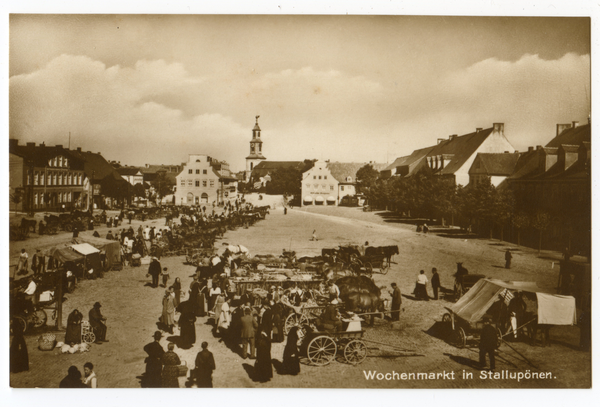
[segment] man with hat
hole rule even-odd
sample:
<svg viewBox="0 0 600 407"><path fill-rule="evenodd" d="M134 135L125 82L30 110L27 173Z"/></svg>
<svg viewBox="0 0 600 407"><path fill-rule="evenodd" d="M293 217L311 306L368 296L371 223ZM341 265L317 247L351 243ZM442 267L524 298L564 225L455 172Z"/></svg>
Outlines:
<svg viewBox="0 0 600 407"><path fill-rule="evenodd" d="M94 332L96 338L95 343L104 342L109 342L106 339L106 335L107 327L103 322L107 320L102 315L100 311L101 304L97 301L89 312L89 322Z"/></svg>
<svg viewBox="0 0 600 407"><path fill-rule="evenodd" d="M495 355L494 353L498 343L498 339L496 330L490 323L490 316L484 316L483 319L484 325L481 333L479 345L479 353L480 359L479 361L481 369L484 369L486 365L486 354L490 355L489 356L490 362L490 370L495 370Z"/></svg>
<svg viewBox="0 0 600 407"><path fill-rule="evenodd" d="M153 335L154 341L144 346L144 350L149 356L145 359L146 369L144 376L144 383L142 387L149 388L158 388L162 387L162 381L161 377L162 371L162 357L165 352L163 348L160 344L160 339L162 338L162 334L160 331L156 331Z"/></svg>
<svg viewBox="0 0 600 407"><path fill-rule="evenodd" d="M401 292L399 288L394 281L391 285L393 291L389 292L392 298L391 309L391 321L399 321L400 309L401 309L402 301Z"/></svg>
<svg viewBox="0 0 600 407"><path fill-rule="evenodd" d="M152 260L149 266L148 273L148 275L152 276L152 284L151 284L154 288L158 287L159 281L159 277L161 273L161 265L159 261L156 257L152 257Z"/></svg>
<svg viewBox="0 0 600 407"><path fill-rule="evenodd" d="M45 258L41 251L42 250L38 248L33 256L32 261L32 269L35 275L45 272Z"/></svg>
<svg viewBox="0 0 600 407"><path fill-rule="evenodd" d="M322 323L325 330L331 330L335 332L341 329L342 325L336 305L340 302L335 298L331 298L329 304L327 305L322 318Z"/></svg>

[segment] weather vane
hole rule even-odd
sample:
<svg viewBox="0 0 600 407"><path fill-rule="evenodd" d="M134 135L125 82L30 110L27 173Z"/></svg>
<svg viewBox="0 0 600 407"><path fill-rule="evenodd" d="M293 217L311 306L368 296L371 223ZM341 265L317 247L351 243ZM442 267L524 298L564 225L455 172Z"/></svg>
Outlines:
<svg viewBox="0 0 600 407"><path fill-rule="evenodd" d="M259 119L260 115L257 115L256 117L255 115L256 123L258 122L258 117Z"/></svg>

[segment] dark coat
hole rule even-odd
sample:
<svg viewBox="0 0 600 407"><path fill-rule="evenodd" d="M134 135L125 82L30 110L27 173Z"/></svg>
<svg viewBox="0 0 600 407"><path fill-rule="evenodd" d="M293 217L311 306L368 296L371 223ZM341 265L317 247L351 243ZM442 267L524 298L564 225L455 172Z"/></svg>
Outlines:
<svg viewBox="0 0 600 407"><path fill-rule="evenodd" d="M242 327L241 332L241 338L254 338L256 333L256 329L258 328L258 324L254 318L250 315L244 315L241 319L241 323Z"/></svg>
<svg viewBox="0 0 600 407"><path fill-rule="evenodd" d="M149 266L148 273L149 274L152 276L156 276L160 275L162 270L160 262L156 260L152 260L152 261Z"/></svg>
<svg viewBox="0 0 600 407"><path fill-rule="evenodd" d="M273 377L273 373L271 357L271 342L268 338L261 334L258 338L256 347L257 351L257 359L254 366L256 380L263 382L267 382Z"/></svg>
<svg viewBox="0 0 600 407"><path fill-rule="evenodd" d="M259 328L259 331L264 331L270 339L272 330L273 325L272 316L272 310L268 307L264 312L262 316Z"/></svg>
<svg viewBox="0 0 600 407"><path fill-rule="evenodd" d="M82 313L75 309L70 313L68 317L64 343L68 344L77 344L81 343L81 325L83 317Z"/></svg>
<svg viewBox="0 0 600 407"><path fill-rule="evenodd" d="M283 359L282 363L283 367L283 373L291 375L296 375L300 372L299 353L297 344L298 340L298 327L293 327L290 331L288 337L286 345L283 354Z"/></svg>
<svg viewBox="0 0 600 407"><path fill-rule="evenodd" d="M13 322L11 325L11 329L13 334L13 338L10 347L10 373L17 373L29 370L29 363L27 346L23 334L23 328L21 324L17 322Z"/></svg>
<svg viewBox="0 0 600 407"><path fill-rule="evenodd" d="M493 326L489 324L485 324L481 332L479 347L479 349L488 350L493 350L497 348L498 339L496 330Z"/></svg>
<svg viewBox="0 0 600 407"><path fill-rule="evenodd" d="M145 380L145 387L150 388L155 388L162 387L162 381L161 377L162 373L162 356L166 353L160 344L155 341L144 346L144 351L149 355L145 360L146 365Z"/></svg>
<svg viewBox="0 0 600 407"><path fill-rule="evenodd" d="M393 291L392 294L392 307L400 307L402 303L402 298L400 289L396 286Z"/></svg>
<svg viewBox="0 0 600 407"><path fill-rule="evenodd" d="M213 388L212 377L212 373L216 368L214 357L212 353L206 349L204 349L198 353L195 362L196 368L195 370L197 386L203 388Z"/></svg>

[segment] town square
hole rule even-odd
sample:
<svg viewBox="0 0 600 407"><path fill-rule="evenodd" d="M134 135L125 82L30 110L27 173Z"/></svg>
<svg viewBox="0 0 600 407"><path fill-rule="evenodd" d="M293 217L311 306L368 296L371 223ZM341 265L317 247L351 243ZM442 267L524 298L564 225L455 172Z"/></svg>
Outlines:
<svg viewBox="0 0 600 407"><path fill-rule="evenodd" d="M153 402L194 392L201 400L207 389L293 389L314 398L309 389L422 389L568 390L589 391L592 387L592 255L593 147L591 17L535 17L399 15L139 14L14 14L9 14L8 102L7 284L7 385L21 398L25 389L135 389L135 393L161 390Z"/></svg>

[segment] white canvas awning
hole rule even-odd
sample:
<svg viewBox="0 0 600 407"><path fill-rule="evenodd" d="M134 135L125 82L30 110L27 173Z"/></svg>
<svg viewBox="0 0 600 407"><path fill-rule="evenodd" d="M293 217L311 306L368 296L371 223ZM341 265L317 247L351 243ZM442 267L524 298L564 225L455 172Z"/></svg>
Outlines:
<svg viewBox="0 0 600 407"><path fill-rule="evenodd" d="M321 196L317 196L315 199L316 202L324 202L324 198Z"/></svg>
<svg viewBox="0 0 600 407"><path fill-rule="evenodd" d="M303 199L304 202L312 202L313 200L312 196L305 196Z"/></svg>
<svg viewBox="0 0 600 407"><path fill-rule="evenodd" d="M334 197L330 196L327 198L327 201L335 202L336 200Z"/></svg>
<svg viewBox="0 0 600 407"><path fill-rule="evenodd" d="M83 244L71 245L72 249L79 253L83 255L87 255L95 253L99 253L100 251L91 245L87 243L81 243Z"/></svg>

